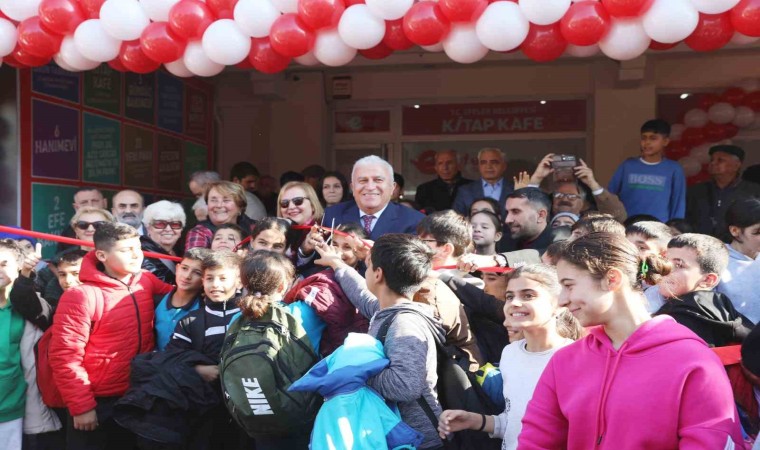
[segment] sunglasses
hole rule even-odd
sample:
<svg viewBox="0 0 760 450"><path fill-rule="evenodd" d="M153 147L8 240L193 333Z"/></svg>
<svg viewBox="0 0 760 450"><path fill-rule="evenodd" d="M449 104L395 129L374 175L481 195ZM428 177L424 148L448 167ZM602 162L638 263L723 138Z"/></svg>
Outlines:
<svg viewBox="0 0 760 450"><path fill-rule="evenodd" d="M94 229L97 229L102 225L108 222L104 221L97 221L93 222L81 221L77 221L74 226L78 229L84 231L88 230L91 225Z"/></svg>
<svg viewBox="0 0 760 450"><path fill-rule="evenodd" d="M156 229L163 230L169 227L173 230L182 230L183 226L181 221L154 220L151 225Z"/></svg>
<svg viewBox="0 0 760 450"><path fill-rule="evenodd" d="M300 206L309 198L301 197L294 197L296 198L288 199L284 199L280 201L280 207L283 208L287 208L291 202L296 206Z"/></svg>

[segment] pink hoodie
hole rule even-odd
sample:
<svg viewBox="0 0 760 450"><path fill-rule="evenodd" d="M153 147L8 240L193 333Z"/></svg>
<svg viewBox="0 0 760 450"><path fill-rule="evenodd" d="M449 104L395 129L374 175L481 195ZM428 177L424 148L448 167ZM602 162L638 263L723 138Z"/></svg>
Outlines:
<svg viewBox="0 0 760 450"><path fill-rule="evenodd" d="M519 450L549 449L587 450L591 449L630 450L701 449L707 450L745 449L731 389L726 373L717 356L691 331L668 316L659 316L642 324L616 351L602 327L594 327L587 337L556 352L542 375L527 409L518 443Z"/></svg>

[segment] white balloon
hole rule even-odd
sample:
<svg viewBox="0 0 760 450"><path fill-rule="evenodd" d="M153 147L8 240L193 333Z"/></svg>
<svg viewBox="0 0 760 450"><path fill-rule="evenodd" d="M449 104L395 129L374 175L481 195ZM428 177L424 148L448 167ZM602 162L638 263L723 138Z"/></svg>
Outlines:
<svg viewBox="0 0 760 450"><path fill-rule="evenodd" d="M678 123L671 126L670 139L675 141L680 140L683 133L687 127L683 124Z"/></svg>
<svg viewBox="0 0 760 450"><path fill-rule="evenodd" d="M3 57L11 53L15 48L18 35L16 26L8 20L0 18L0 57Z"/></svg>
<svg viewBox="0 0 760 450"><path fill-rule="evenodd" d="M66 63L60 55L60 53L57 53L53 58L54 61L60 68L69 72L78 72L79 70L70 65Z"/></svg>
<svg viewBox="0 0 760 450"><path fill-rule="evenodd" d="M760 115L756 115L755 121L753 123L747 127L747 129L754 130L760 129Z"/></svg>
<svg viewBox="0 0 760 450"><path fill-rule="evenodd" d="M209 26L204 33L202 40L202 46L208 57L213 61L219 64L226 65L234 65L244 60L248 55L251 49L251 39L240 30L235 21L231 19L222 19L216 21Z"/></svg>
<svg viewBox="0 0 760 450"><path fill-rule="evenodd" d="M318 31L313 49L313 53L317 60L323 64L334 67L346 65L356 56L357 50L343 42L337 30L333 28L325 30Z"/></svg>
<svg viewBox="0 0 760 450"><path fill-rule="evenodd" d="M566 53L571 56L584 58L593 56L599 53L600 49L598 44L594 44L586 46L577 46L569 43L566 49Z"/></svg>
<svg viewBox="0 0 760 450"><path fill-rule="evenodd" d="M643 26L645 31L650 38L661 43L669 44L678 42L686 38L696 29L699 19L699 13L688 0L654 0L653 4L643 15Z"/></svg>
<svg viewBox="0 0 760 450"><path fill-rule="evenodd" d="M519 0L519 6L526 18L532 23L539 25L548 25L556 22L560 20L568 10L571 4L571 0Z"/></svg>
<svg viewBox="0 0 760 450"><path fill-rule="evenodd" d="M687 127L694 128L700 128L705 126L708 122L708 116L707 112L701 109L695 108L688 111L684 116L684 123Z"/></svg>
<svg viewBox="0 0 760 450"><path fill-rule="evenodd" d="M760 37L754 37L745 35L737 31L735 31L732 37L730 42L734 44L741 45L746 45L754 43L760 40Z"/></svg>
<svg viewBox="0 0 760 450"><path fill-rule="evenodd" d="M183 61L188 70L190 70L195 75L203 77L211 77L223 71L225 66L223 64L219 64L209 59L204 50L201 41L197 40L188 43L183 57Z"/></svg>
<svg viewBox="0 0 760 450"><path fill-rule="evenodd" d="M489 49L482 44L478 38L473 24L469 23L453 23L448 35L444 38L443 43L444 50L449 58L459 63L468 64L481 60L488 53Z"/></svg>
<svg viewBox="0 0 760 450"><path fill-rule="evenodd" d="M753 78L746 78L739 81L736 85L738 87L745 91L745 93L749 93L754 92L760 90L760 80Z"/></svg>
<svg viewBox="0 0 760 450"><path fill-rule="evenodd" d="M272 0L272 2L279 11L283 13L298 13L298 0Z"/></svg>
<svg viewBox="0 0 760 450"><path fill-rule="evenodd" d="M183 78L187 78L195 75L186 67L184 63L183 58L164 64L165 68L172 74L178 77Z"/></svg>
<svg viewBox="0 0 760 450"><path fill-rule="evenodd" d="M690 0L693 6L700 12L706 14L720 14L728 11L738 4L740 0Z"/></svg>
<svg viewBox="0 0 760 450"><path fill-rule="evenodd" d="M270 0L239 0L234 9L234 19L242 31L250 37L261 38L268 36L272 26L276 19L281 15L278 9L274 6Z"/></svg>
<svg viewBox="0 0 760 450"><path fill-rule="evenodd" d="M646 33L639 18L621 19L613 18L608 33L600 40L599 45L602 52L610 58L622 61L634 59L641 55L648 49L651 39Z"/></svg>
<svg viewBox="0 0 760 450"><path fill-rule="evenodd" d="M294 58L295 61L300 64L306 66L313 66L319 64L319 61L314 54L312 50L304 55Z"/></svg>
<svg viewBox="0 0 760 450"><path fill-rule="evenodd" d="M707 143L709 144L703 144L693 148L690 152L689 156L697 160L701 164L705 164L709 163L711 158L709 154L709 150L714 144Z"/></svg>
<svg viewBox="0 0 760 450"><path fill-rule="evenodd" d="M732 124L740 128L744 128L752 125L755 121L755 112L751 108L744 106L739 106L735 108L735 116L732 122Z"/></svg>
<svg viewBox="0 0 760 450"><path fill-rule="evenodd" d="M137 0L107 0L102 6L100 12L100 19L103 27L108 34L117 39L124 41L128 41L138 39L144 29L149 25L150 20Z"/></svg>
<svg viewBox="0 0 760 450"><path fill-rule="evenodd" d="M528 20L522 12L518 4L507 1L499 1L489 5L485 10L476 23L476 33L481 43L488 48L495 51L510 51L520 46L527 36L529 30L530 24Z"/></svg>
<svg viewBox="0 0 760 450"><path fill-rule="evenodd" d="M74 41L79 52L86 58L93 61L102 62L106 62L116 58L119 54L121 44L121 40L116 39L106 32L100 19L90 19L81 23L77 28L74 34Z"/></svg>
<svg viewBox="0 0 760 450"><path fill-rule="evenodd" d="M423 49L428 52L435 52L433 53L441 52L444 50L442 41L441 43L440 41L439 43L427 46L419 46Z"/></svg>
<svg viewBox="0 0 760 450"><path fill-rule="evenodd" d="M374 47L382 41L385 33L385 22L380 18L373 15L366 4L355 4L346 9L340 19L338 26L338 32L342 40L348 45L357 49L369 49Z"/></svg>
<svg viewBox="0 0 760 450"><path fill-rule="evenodd" d="M153 21L168 21L170 9L181 0L139 0L142 8L147 16Z"/></svg>
<svg viewBox="0 0 760 450"><path fill-rule="evenodd" d="M407 13L414 3L414 0L365 0L367 6L370 10L372 14L379 18L386 20L396 20L402 18Z"/></svg>
<svg viewBox="0 0 760 450"><path fill-rule="evenodd" d="M709 120L714 123L719 124L726 124L730 123L734 120L736 113L734 106L728 103L724 102L720 102L715 104L709 108L708 113Z"/></svg>
<svg viewBox="0 0 760 450"><path fill-rule="evenodd" d="M39 5L42 0L2 0L0 3L0 10L9 18L19 22L31 17L37 16Z"/></svg>
<svg viewBox="0 0 760 450"><path fill-rule="evenodd" d="M682 166L685 176L690 177L699 174L702 168L702 164L695 158L691 156L685 156L678 161L681 166Z"/></svg>
<svg viewBox="0 0 760 450"><path fill-rule="evenodd" d="M82 55L77 48L74 37L73 35L68 35L63 38L59 52L55 57L57 63L59 60L66 65L80 71L89 70L93 69L99 66L101 62L90 60Z"/></svg>

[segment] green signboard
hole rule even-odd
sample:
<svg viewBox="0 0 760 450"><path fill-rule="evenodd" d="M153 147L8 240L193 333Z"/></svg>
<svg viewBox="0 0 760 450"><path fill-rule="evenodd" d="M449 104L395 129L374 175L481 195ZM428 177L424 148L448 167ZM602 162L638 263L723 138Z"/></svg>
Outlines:
<svg viewBox="0 0 760 450"><path fill-rule="evenodd" d="M98 68L84 73L84 105L117 115L121 113L122 83L122 74L112 69L106 64L101 64Z"/></svg>
<svg viewBox="0 0 760 450"><path fill-rule="evenodd" d="M85 112L83 126L84 174L83 178L85 182L120 185L121 156L120 146L121 140L121 125L119 121L108 119L102 116Z"/></svg>
<svg viewBox="0 0 760 450"><path fill-rule="evenodd" d="M153 188L153 179L154 133L150 130L146 128L124 125L124 184L128 186L139 187Z"/></svg>
<svg viewBox="0 0 760 450"><path fill-rule="evenodd" d="M32 183L32 229L36 231L56 235L60 235L66 227L69 227L69 222L74 213L73 200L77 187L54 185L50 184ZM42 241L42 252L43 258L51 258L55 253L57 243L52 241Z"/></svg>
<svg viewBox="0 0 760 450"><path fill-rule="evenodd" d="M185 142L183 159L184 165L184 189L188 189L187 185L189 181L189 178L194 172L208 169L207 154L207 147L191 142L187 141Z"/></svg>

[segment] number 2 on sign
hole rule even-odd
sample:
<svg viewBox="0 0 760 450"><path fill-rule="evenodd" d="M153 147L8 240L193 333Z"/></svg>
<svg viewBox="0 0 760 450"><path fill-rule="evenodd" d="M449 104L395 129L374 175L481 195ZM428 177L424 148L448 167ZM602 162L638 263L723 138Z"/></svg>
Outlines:
<svg viewBox="0 0 760 450"><path fill-rule="evenodd" d="M58 211L60 208L60 198L59 196L55 196L53 199L54 203L54 211Z"/></svg>

